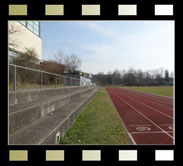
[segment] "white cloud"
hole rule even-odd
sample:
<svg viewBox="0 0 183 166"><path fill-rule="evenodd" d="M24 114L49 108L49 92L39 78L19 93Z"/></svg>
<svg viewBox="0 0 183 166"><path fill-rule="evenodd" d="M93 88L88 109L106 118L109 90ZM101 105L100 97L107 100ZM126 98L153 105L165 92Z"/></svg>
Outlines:
<svg viewBox="0 0 183 166"><path fill-rule="evenodd" d="M172 32L165 26L153 27L153 26L148 29L145 29L144 33L140 33L129 35L119 34L115 41L110 44L97 43L93 44L92 43L88 44L84 43L82 47L91 51L92 51L90 58L86 58L82 68L84 71L96 73L100 71L106 72L110 70L114 70L116 68L121 69L119 70L130 68L128 67L140 68L143 70L162 67L166 68L173 71L174 65L174 36Z"/></svg>
<svg viewBox="0 0 183 166"><path fill-rule="evenodd" d="M82 60L82 65L81 69L86 72L97 73L100 71L107 73L110 69L111 71L118 67L119 70L126 69L131 67L138 68L145 70L163 67L173 71L174 65L174 31L173 22L167 21L130 21L129 23L121 21L118 25L118 23L113 24L113 22L109 23L93 21L89 21L85 22L74 22L81 26L76 26L79 33L79 28L83 29L81 38L76 37L74 33L66 36L67 38L54 39L50 40L50 44L61 43L62 48L65 53L70 53L74 52L80 56ZM94 37L91 41L91 33ZM45 50L46 54L50 54L51 51L46 52Z"/></svg>
<svg viewBox="0 0 183 166"><path fill-rule="evenodd" d="M103 25L105 24L101 24L101 21L97 23L98 22L92 22L88 21L90 22L79 22L77 23L81 23L79 24L97 33L110 37L114 37L116 36L115 32L110 29L109 29L105 26Z"/></svg>

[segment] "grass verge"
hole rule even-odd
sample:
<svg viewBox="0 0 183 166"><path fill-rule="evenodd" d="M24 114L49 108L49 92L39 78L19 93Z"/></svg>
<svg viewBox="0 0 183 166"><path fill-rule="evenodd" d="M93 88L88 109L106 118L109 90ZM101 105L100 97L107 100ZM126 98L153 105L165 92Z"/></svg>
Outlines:
<svg viewBox="0 0 183 166"><path fill-rule="evenodd" d="M173 97L173 86L125 86L122 88L126 88L128 89L142 92L155 94L165 96Z"/></svg>
<svg viewBox="0 0 183 166"><path fill-rule="evenodd" d="M104 88L101 88L95 95L93 98L85 108L75 122L66 133L63 138L61 138L60 144L131 144L128 136L126 131L122 125L121 121L107 93Z"/></svg>

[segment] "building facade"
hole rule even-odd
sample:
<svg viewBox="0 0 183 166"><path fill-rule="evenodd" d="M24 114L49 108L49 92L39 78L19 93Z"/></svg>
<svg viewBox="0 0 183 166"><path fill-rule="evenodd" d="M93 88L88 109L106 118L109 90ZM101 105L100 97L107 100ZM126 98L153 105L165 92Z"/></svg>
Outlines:
<svg viewBox="0 0 183 166"><path fill-rule="evenodd" d="M79 82L77 82L77 85L80 86L91 86L93 85L92 78L92 74L79 71L76 71L72 73L65 72L65 73L64 75L71 78L75 78L79 80ZM67 85L72 85L70 79L67 79L64 84Z"/></svg>
<svg viewBox="0 0 183 166"><path fill-rule="evenodd" d="M93 85L92 80L92 74L88 73L81 72L80 75L80 86L92 86Z"/></svg>
<svg viewBox="0 0 183 166"><path fill-rule="evenodd" d="M34 49L38 56L37 58L41 61L42 61L42 40L40 34L40 22L38 21L9 21L8 24L9 32L8 36L9 44L9 57L11 60L11 57L15 57L22 54L27 50L25 49Z"/></svg>

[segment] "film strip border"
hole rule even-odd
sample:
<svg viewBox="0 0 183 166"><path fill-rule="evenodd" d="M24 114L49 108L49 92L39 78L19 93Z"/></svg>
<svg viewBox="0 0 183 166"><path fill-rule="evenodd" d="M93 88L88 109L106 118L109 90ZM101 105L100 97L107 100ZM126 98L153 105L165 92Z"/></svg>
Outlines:
<svg viewBox="0 0 183 166"><path fill-rule="evenodd" d="M127 150L117 150L109 147L106 152L105 149L96 148L95 150L84 150L85 148L83 145L82 149L69 150L69 147L63 148L66 150L54 150L59 148L47 150L40 149L36 151L34 148L29 150L20 148L19 150L7 150L9 165L18 165L22 162L24 163L26 162L35 161L36 155L41 153L39 163L46 163L51 161L51 163L55 162L67 162L77 158L77 162L84 162L97 161L99 162L108 161L112 159L115 163L118 162L128 161L139 162L146 160L153 161L158 163L158 161L166 161L170 162L175 160L174 157L175 154L174 147L170 148L165 147L165 149L152 150L151 147L146 149L136 150L136 148L132 147ZM129 3L116 3L111 6L113 15L109 19L117 18L121 19L122 18L127 17L127 19L133 18L137 18L143 16L149 16L153 17L157 19L161 17L166 18L175 17L175 7L174 3L156 3L148 5L143 5L139 3L127 4ZM32 7L36 5L23 3L15 1L17 3L8 3L8 15L12 18L11 16L16 16L15 19L22 18L26 18L30 16L34 16L38 15L40 19L44 17L45 19L49 18L61 18L71 16L69 9L70 6L66 3L54 4L38 4L34 14ZM102 18L102 16L110 17L110 5L106 5L99 3L88 4L82 3L84 4L77 4L75 10L71 12L71 13L76 14L77 18L85 18L89 19L94 16L96 18ZM146 6L148 7L142 13L142 9ZM109 155L114 156L110 158L105 158ZM149 155L145 160L144 156L146 152L146 156ZM75 157L73 153L77 153ZM26 17L20 17L24 15ZM46 17L50 15L52 17ZM148 19L148 17L145 18Z"/></svg>
<svg viewBox="0 0 183 166"><path fill-rule="evenodd" d="M56 161L63 162L68 160L73 161L74 158L69 151L65 152L65 150L45 150L42 155L44 156L42 157L40 157L40 162L44 163L45 162L54 162ZM139 151L135 150L116 150L116 152L114 153L111 152L110 156L114 156L109 158L114 159L115 159L115 163L117 161L119 162L128 161L130 162L131 161L138 162L142 160L140 159L146 160L143 158L144 154L143 153L139 153ZM88 161L96 161L101 162L104 160L106 160L106 156L102 154L105 151L101 150L80 150L76 156L77 156L77 159L83 162ZM28 162L28 161L33 159L31 155L30 155L32 153L30 149L30 154L28 150L9 150L9 162ZM154 156L150 156L152 157L152 161L154 160L155 162L162 161L167 161L169 162L174 161L174 150L155 150L154 152ZM118 154L115 157L114 154ZM42 162L41 160L42 158Z"/></svg>
<svg viewBox="0 0 183 166"><path fill-rule="evenodd" d="M76 16L84 17L87 16L93 16L98 17L105 16L107 12L103 12L105 7L103 4L82 4L77 6L77 12L75 12ZM116 10L112 10L116 12L114 13L113 11L113 16L118 17L124 16L128 16L129 19L131 15L136 17L141 16L141 15L139 11L142 10L139 4L127 4L119 3L112 7ZM60 3L62 4L42 4L40 9L41 11L41 16L65 16L65 17L69 16L68 13L68 8L69 8L68 4ZM174 16L174 5L173 3L167 4L162 4L158 3L160 4L156 4L149 6L148 6L151 12L147 13L147 16L155 16L156 18L159 16ZM31 11L32 6L27 4L9 4L8 7L8 15L11 16L29 16L32 14ZM109 8L107 16L110 15L110 8ZM143 15L146 16L146 14Z"/></svg>

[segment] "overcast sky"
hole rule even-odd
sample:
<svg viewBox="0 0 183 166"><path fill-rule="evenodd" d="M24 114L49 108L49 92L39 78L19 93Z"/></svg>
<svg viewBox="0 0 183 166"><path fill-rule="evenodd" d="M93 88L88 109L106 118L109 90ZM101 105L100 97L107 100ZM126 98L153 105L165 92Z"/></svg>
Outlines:
<svg viewBox="0 0 183 166"><path fill-rule="evenodd" d="M54 59L53 54L57 52L59 49L63 50L66 55L73 53L79 56L82 61L82 65L80 69L84 72L95 74L99 72L107 73L108 71L112 71L116 69L123 70L132 67L136 69L148 70L162 67L172 71L174 70L174 21L55 21L45 22L41 22L41 36L43 44L43 59L46 60Z"/></svg>

